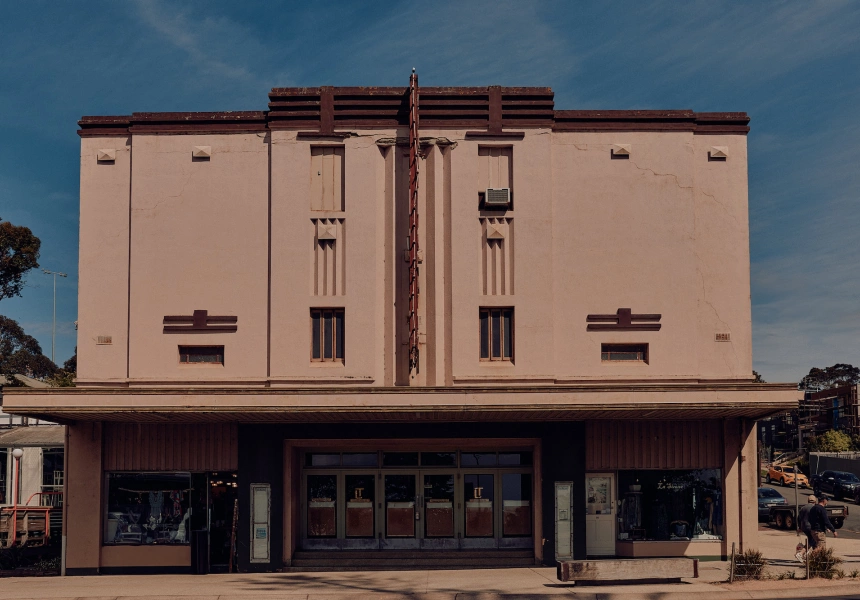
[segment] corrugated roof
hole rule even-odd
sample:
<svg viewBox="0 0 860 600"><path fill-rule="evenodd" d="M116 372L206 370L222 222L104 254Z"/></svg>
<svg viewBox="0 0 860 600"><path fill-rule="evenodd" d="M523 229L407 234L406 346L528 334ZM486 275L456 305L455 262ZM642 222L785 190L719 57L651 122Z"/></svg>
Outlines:
<svg viewBox="0 0 860 600"><path fill-rule="evenodd" d="M38 426L26 426L18 427L5 431L0 430L0 447L58 447L64 445L65 437L65 427L58 425L40 425Z"/></svg>

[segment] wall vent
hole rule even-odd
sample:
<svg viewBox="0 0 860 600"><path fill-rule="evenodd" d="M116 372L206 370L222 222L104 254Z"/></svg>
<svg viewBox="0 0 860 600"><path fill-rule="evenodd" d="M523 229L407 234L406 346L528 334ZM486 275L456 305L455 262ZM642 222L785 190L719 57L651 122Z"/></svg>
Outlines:
<svg viewBox="0 0 860 600"><path fill-rule="evenodd" d="M111 345L112 343L112 336L98 336L97 339L97 345Z"/></svg>
<svg viewBox="0 0 860 600"><path fill-rule="evenodd" d="M728 331L723 333L715 333L715 342L731 342L731 335Z"/></svg>

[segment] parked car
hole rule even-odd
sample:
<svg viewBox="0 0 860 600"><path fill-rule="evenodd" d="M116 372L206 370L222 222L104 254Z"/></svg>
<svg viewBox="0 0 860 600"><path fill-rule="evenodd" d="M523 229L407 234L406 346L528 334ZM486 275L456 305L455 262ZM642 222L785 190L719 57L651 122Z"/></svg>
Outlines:
<svg viewBox="0 0 860 600"><path fill-rule="evenodd" d="M770 519L770 512L772 507L787 504L786 500L776 489L764 487L758 487L758 512L759 520L764 520L766 521Z"/></svg>
<svg viewBox="0 0 860 600"><path fill-rule="evenodd" d="M849 472L826 470L820 474L812 475L812 485L815 495L819 496L823 493L829 494L838 500L847 497L857 501L860 497L860 478Z"/></svg>
<svg viewBox="0 0 860 600"><path fill-rule="evenodd" d="M768 471L766 479L768 484L776 482L784 486L794 486L795 479L795 475L793 467L781 466L771 466ZM797 478L798 486L804 488L809 487L809 482L807 477L802 473L797 473Z"/></svg>
<svg viewBox="0 0 860 600"><path fill-rule="evenodd" d="M776 528L783 529L796 529L797 523L795 509L795 505L791 504L777 504L769 508L770 511L769 520ZM848 516L848 505L827 504L826 511L831 522L836 529L842 528L845 520Z"/></svg>

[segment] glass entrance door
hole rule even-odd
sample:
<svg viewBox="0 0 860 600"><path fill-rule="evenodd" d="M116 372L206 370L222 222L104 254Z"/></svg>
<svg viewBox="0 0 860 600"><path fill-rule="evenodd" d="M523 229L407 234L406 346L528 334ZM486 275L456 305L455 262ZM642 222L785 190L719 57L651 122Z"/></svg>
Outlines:
<svg viewBox="0 0 860 600"><path fill-rule="evenodd" d="M417 512L418 499L417 490L417 474L413 473L384 474L384 517L385 521L384 546L395 548L415 548L419 547L416 525L419 516Z"/></svg>
<svg viewBox="0 0 860 600"><path fill-rule="evenodd" d="M456 494L456 479L454 473L432 473L422 472L420 476L423 483L422 498L423 514L420 519L423 523L423 539L422 548L457 548L457 524L455 516Z"/></svg>

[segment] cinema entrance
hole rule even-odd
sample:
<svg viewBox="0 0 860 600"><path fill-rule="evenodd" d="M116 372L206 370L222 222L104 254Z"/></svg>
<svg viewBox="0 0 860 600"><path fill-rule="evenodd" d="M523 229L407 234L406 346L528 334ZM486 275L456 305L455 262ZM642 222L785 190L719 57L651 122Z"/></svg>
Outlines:
<svg viewBox="0 0 860 600"><path fill-rule="evenodd" d="M533 548L535 489L533 450L459 450L452 444L451 450L412 450L304 451L301 457L301 548L305 550L416 550L519 549Z"/></svg>

